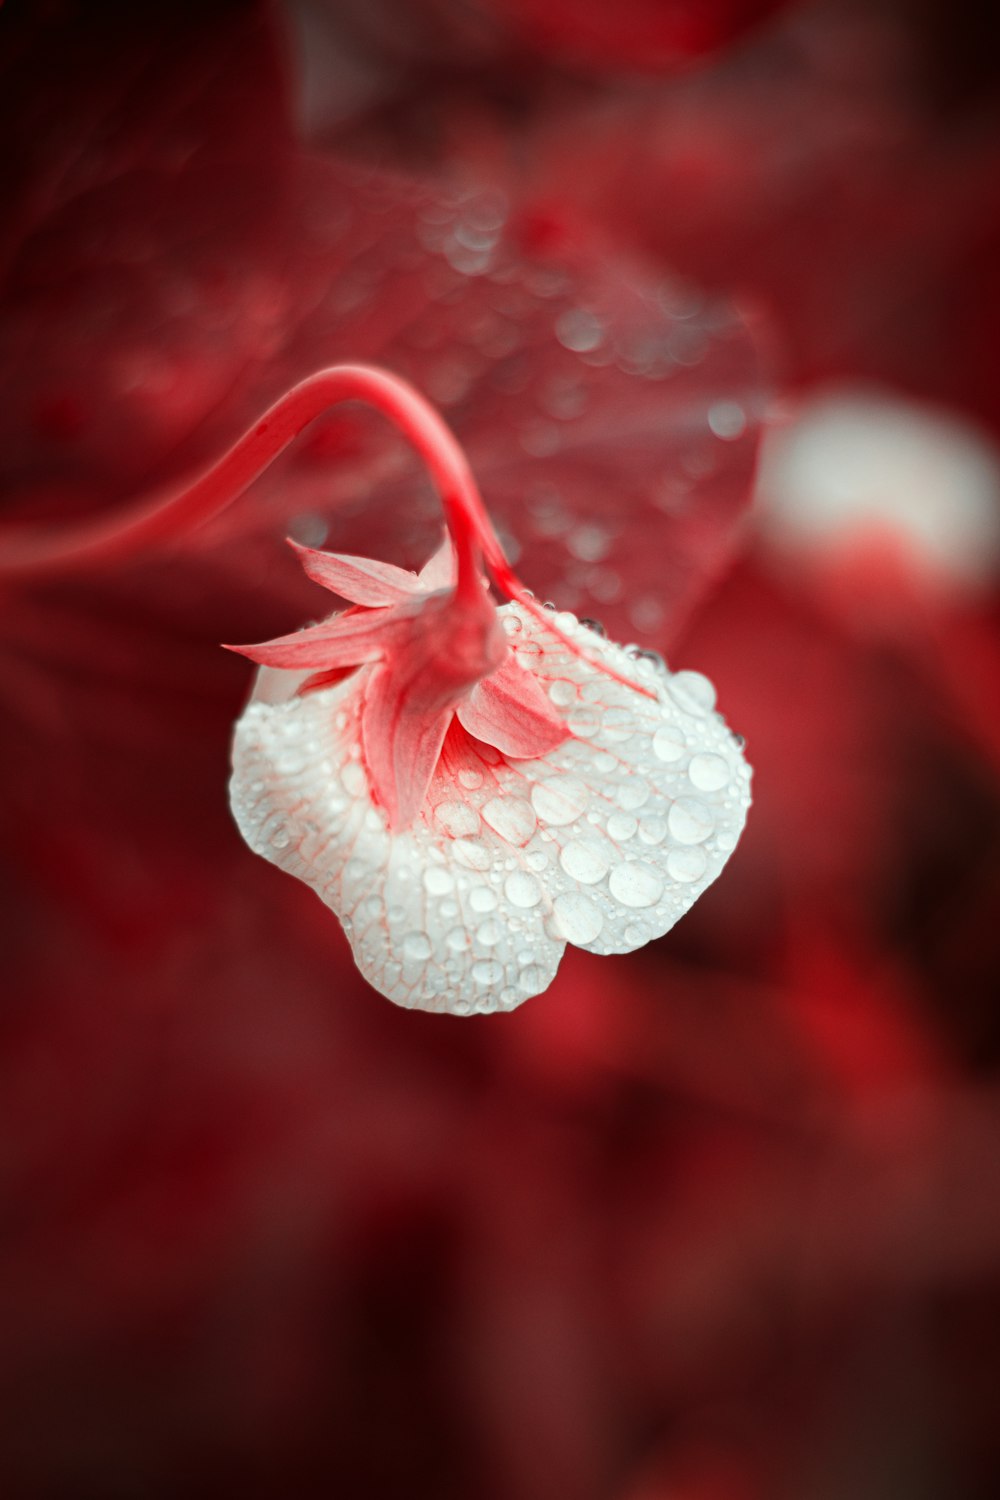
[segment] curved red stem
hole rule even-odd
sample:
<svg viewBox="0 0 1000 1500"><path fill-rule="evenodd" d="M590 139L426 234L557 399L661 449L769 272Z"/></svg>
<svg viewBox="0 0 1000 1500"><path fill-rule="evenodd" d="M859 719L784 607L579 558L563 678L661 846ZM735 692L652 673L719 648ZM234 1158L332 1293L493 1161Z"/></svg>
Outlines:
<svg viewBox="0 0 1000 1500"><path fill-rule="evenodd" d="M480 549L492 567L499 562L497 582L503 587L502 575L519 587L509 570L465 457L454 435L433 409L405 380L373 366L347 364L323 369L289 389L210 469L183 487L139 501L121 513L56 530L50 528L0 535L0 576L49 576L100 563L124 561L217 515L242 494L308 424L332 406L348 400L364 400L392 419L425 461L440 492L458 556L458 591L476 586L476 554Z"/></svg>
<svg viewBox="0 0 1000 1500"><path fill-rule="evenodd" d="M466 457L454 435L431 405L405 380L376 366L346 363L320 370L291 388L218 460L190 484L139 501L119 514L57 529L48 528L0 534L0 578L42 578L73 572L91 565L124 561L221 513L257 479L306 426L333 405L357 399L375 407L395 423L427 465L441 495L448 527L457 552L456 597L464 601L481 598L478 561L480 553L502 595L517 600L574 651L581 653L540 607L512 570L490 520ZM593 663L608 675L647 696L655 696L602 663Z"/></svg>

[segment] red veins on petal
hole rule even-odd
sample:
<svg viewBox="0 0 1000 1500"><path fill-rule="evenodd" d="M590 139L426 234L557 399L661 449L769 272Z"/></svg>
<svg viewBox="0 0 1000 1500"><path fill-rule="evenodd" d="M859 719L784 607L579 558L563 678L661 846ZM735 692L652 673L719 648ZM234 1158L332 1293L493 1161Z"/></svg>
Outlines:
<svg viewBox="0 0 1000 1500"><path fill-rule="evenodd" d="M358 612L350 612L312 627L254 645L226 647L264 666L293 670L309 668L320 670L357 666L379 660L405 632L409 618L404 612L392 608Z"/></svg>
<svg viewBox="0 0 1000 1500"><path fill-rule="evenodd" d="M302 546L289 539L308 577L315 582L355 604L372 607L396 604L405 598L421 591L422 585L416 574L378 560L330 553Z"/></svg>

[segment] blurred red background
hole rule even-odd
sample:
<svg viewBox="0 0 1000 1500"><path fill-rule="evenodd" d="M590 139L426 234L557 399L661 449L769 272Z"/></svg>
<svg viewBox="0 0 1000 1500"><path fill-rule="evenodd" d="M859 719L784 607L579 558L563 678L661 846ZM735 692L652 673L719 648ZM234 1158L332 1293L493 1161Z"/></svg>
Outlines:
<svg viewBox="0 0 1000 1500"><path fill-rule="evenodd" d="M756 770L751 823L725 874L673 934L627 959L569 952L554 986L510 1016L469 1020L401 1012L363 985L331 914L242 845L226 811L227 739L248 687L247 667L216 645L290 630L317 610L282 536L418 562L434 537L434 497L390 432L353 412L325 421L219 522L122 566L3 582L0 855L5 980L0 1003L0 1465L4 1496L135 1499L179 1494L601 1500L960 1500L997 1493L1000 1353L1000 859L1000 481L1000 121L996 37L987 17L933 0L767 4L733 0L288 0L287 5L9 3L1 10L0 441L4 526L107 511L208 461L294 379L339 357L382 361L420 384L459 431L529 585L712 678ZM767 458L753 499L753 446L762 427Z"/></svg>

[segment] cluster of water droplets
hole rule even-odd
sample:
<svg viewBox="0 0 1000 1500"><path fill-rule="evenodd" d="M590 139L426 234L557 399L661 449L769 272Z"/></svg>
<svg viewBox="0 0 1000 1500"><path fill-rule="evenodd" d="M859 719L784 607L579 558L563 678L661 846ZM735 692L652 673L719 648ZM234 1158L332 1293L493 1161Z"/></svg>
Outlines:
<svg viewBox="0 0 1000 1500"><path fill-rule="evenodd" d="M681 607L697 573L687 554L689 528L696 561L715 517L721 534L748 489L762 401L756 359L746 328L732 307L676 277L648 283L631 271L577 255L564 265L527 251L509 222L509 204L498 190L469 185L387 218L392 254L383 271L389 287L404 279L412 305L383 357L442 407L464 443L499 527L530 548L534 576L565 605L587 615L604 609L618 634L661 637L671 609ZM378 233L378 185L375 181L355 185L356 238L366 246L355 273L370 278L388 251ZM425 525L437 521L434 506L416 510L407 496L408 523L419 530L418 541L401 549L419 556ZM650 560L631 545L640 526L672 542ZM339 507L335 541L343 550L369 550L343 534L346 512ZM611 483L619 497L612 515L605 500Z"/></svg>
<svg viewBox="0 0 1000 1500"><path fill-rule="evenodd" d="M366 669L333 688L295 699L296 675L265 671L236 733L232 798L236 820L253 849L310 884L341 918L360 968L375 988L402 1005L463 1014L511 1009L550 984L567 942L603 954L629 952L669 929L720 871L739 838L749 804L749 772L740 744L714 709L714 688L698 672L669 673L654 654L615 645L568 613L552 614L552 622L584 652L581 656L516 604L499 611L516 659L539 678L572 737L542 760L518 761L464 735L450 738L421 813L411 829L392 832L372 799L361 752L360 721ZM619 684L586 658L601 658L627 681Z"/></svg>

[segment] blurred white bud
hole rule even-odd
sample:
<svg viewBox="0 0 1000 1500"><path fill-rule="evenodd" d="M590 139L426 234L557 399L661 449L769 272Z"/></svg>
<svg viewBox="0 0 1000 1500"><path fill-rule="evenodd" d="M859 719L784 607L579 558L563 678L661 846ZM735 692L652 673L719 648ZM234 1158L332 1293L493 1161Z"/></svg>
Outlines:
<svg viewBox="0 0 1000 1500"><path fill-rule="evenodd" d="M912 402L877 386L843 383L801 402L788 421L775 426L765 439L757 490L758 520L765 538L779 553L833 567L882 549L905 567L913 580L942 592L962 595L988 588L1000 571L1000 458L990 438L964 419L942 408Z"/></svg>

